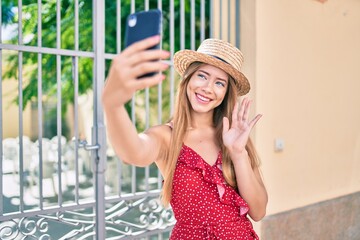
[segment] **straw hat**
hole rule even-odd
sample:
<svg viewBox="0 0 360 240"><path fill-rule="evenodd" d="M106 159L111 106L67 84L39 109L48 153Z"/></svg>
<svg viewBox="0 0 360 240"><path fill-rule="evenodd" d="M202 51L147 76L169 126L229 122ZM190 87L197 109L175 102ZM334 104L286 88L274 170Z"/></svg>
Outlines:
<svg viewBox="0 0 360 240"><path fill-rule="evenodd" d="M238 90L238 95L244 95L248 93L250 89L250 85L247 79L241 71L241 67L243 63L243 56L240 50L229 43L222 40L216 39L207 39L202 42L197 51L189 50L181 50L177 52L174 56L174 66L177 72L182 76L191 63L196 62L201 62L215 66L221 69L227 73L235 79Z"/></svg>

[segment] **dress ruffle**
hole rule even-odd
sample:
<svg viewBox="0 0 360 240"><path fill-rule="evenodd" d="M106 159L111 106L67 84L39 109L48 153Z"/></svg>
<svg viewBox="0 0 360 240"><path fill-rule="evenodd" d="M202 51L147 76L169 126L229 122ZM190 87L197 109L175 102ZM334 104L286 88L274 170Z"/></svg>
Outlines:
<svg viewBox="0 0 360 240"><path fill-rule="evenodd" d="M234 205L240 208L240 216L243 216L247 214L249 210L249 207L245 200L230 186L226 182L223 175L222 168L222 156L221 151L218 155L218 157L214 165L212 166L205 162L201 156L195 151L191 148L183 144L179 157L178 161L183 163L187 165L188 167L201 170L205 182L216 184L218 190L220 202L224 204L230 205ZM199 156L199 158L194 158L187 156L191 153Z"/></svg>

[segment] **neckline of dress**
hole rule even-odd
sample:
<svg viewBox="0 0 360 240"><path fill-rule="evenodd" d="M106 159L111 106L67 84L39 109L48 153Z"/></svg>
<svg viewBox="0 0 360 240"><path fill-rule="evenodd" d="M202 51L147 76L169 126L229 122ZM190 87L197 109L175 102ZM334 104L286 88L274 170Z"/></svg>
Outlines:
<svg viewBox="0 0 360 240"><path fill-rule="evenodd" d="M187 148L188 149L189 149L199 157L200 157L200 158L204 163L210 167L214 167L218 165L220 163L218 163L220 158L221 152L221 148L219 151L217 155L217 157L215 163L212 165L207 162L199 153L189 146L184 143L183 142L183 146Z"/></svg>

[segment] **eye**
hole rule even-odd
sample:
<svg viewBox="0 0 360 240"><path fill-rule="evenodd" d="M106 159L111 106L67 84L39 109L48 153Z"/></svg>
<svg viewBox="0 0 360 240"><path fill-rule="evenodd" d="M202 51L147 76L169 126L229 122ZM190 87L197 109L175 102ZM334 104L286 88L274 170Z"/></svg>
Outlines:
<svg viewBox="0 0 360 240"><path fill-rule="evenodd" d="M219 86L224 87L226 86L224 82L220 81L217 81L215 84Z"/></svg>
<svg viewBox="0 0 360 240"><path fill-rule="evenodd" d="M202 79L206 80L206 76L203 74L199 73L197 76Z"/></svg>

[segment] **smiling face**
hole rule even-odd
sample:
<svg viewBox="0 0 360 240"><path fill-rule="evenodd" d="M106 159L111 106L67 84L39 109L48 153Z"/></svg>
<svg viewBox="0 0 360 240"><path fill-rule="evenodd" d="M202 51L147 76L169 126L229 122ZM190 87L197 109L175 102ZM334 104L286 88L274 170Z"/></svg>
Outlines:
<svg viewBox="0 0 360 240"><path fill-rule="evenodd" d="M227 73L220 69L211 65L204 64L192 75L188 83L187 88L187 96L194 112L201 113L213 112L214 109L221 104L226 94L228 88L228 84L229 78Z"/></svg>

